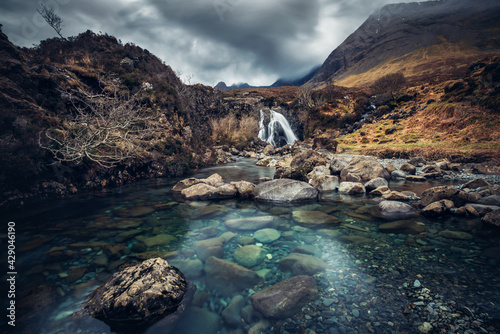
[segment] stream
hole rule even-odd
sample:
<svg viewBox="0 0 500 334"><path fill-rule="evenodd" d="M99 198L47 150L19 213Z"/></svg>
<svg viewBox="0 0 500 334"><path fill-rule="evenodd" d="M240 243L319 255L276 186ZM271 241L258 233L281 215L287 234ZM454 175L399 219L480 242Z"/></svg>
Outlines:
<svg viewBox="0 0 500 334"><path fill-rule="evenodd" d="M316 203L285 205L256 203L252 200L232 200L187 202L174 198L170 190L178 180L169 178L143 181L109 190L31 206L19 211L3 213L2 250L2 263L7 263L7 221L15 222L15 267L12 271L4 265L2 280L2 309L9 307L7 273L15 270L15 329L5 323L6 333L112 333L109 327L99 320L75 321L72 316L92 290L104 282L122 266L152 257L162 257L185 272L187 278L198 287L193 303L172 333L327 333L418 333L426 330L421 325L425 322L433 325L428 333L497 333L500 316L500 271L497 261L483 255L498 244L498 239L485 233L476 233L472 239L459 240L442 237L439 233L444 230L475 230L479 222L452 216L436 219L416 217L413 221L422 227L422 232L416 234L380 232L378 226L386 222L370 215L370 208L378 203L370 196L354 197L325 192ZM249 297L254 293L293 276L279 266L279 261L292 253L305 254L319 258L326 263L326 269L314 275L319 292L316 300L308 304L296 315L283 319L265 319L256 312L243 315L232 326L220 316L235 295L243 296L246 306L251 305ZM249 288L224 290L207 286L207 278L196 253L196 242L218 236L230 230L236 235L223 245L222 259L233 261L235 251L245 245L256 245L264 249L264 257L250 266L263 279L256 285ZM256 160L241 158L234 163L200 170L193 177L204 178L218 172L226 182L243 180L258 183L259 178L273 176L274 168L255 167ZM278 237L263 238L252 230L231 230L224 224L226 220L273 215ZM333 227L314 229L298 224L293 213L298 211L319 212L339 218L341 223ZM419 195L427 188L453 183L442 180L415 184L391 183L391 190L412 190ZM163 333L149 329L147 333Z"/></svg>

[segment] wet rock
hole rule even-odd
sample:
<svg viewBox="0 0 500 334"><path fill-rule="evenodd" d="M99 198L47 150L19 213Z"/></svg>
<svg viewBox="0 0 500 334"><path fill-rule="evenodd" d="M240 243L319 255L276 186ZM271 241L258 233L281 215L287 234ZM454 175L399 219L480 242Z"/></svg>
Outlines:
<svg viewBox="0 0 500 334"><path fill-rule="evenodd" d="M317 200L318 196L318 190L307 183L299 181L287 179L280 179L259 184L254 190L254 196L256 200L272 202L296 202Z"/></svg>
<svg viewBox="0 0 500 334"><path fill-rule="evenodd" d="M253 195L253 191L255 187L256 186L252 183L245 181L240 181L238 182L231 182L230 184L236 188L238 197L243 198L251 198Z"/></svg>
<svg viewBox="0 0 500 334"><path fill-rule="evenodd" d="M387 200L398 201L407 201L411 198L410 197L400 192L396 191L391 191L382 195L383 199Z"/></svg>
<svg viewBox="0 0 500 334"><path fill-rule="evenodd" d="M340 175L341 171L349 164L349 161L347 159L339 157L337 157L333 159L329 167L332 174L333 175Z"/></svg>
<svg viewBox="0 0 500 334"><path fill-rule="evenodd" d="M201 260L197 259L193 260L171 260L169 263L173 266L177 267L187 278L196 278L201 276L202 274L203 268L203 264Z"/></svg>
<svg viewBox="0 0 500 334"><path fill-rule="evenodd" d="M224 253L223 249L224 239L220 238L213 238L199 241L195 242L193 246L195 250L197 256L201 261L205 261L207 259L212 256L219 257L223 257Z"/></svg>
<svg viewBox="0 0 500 334"><path fill-rule="evenodd" d="M316 188L321 192L334 191L339 185L339 179L337 176L329 175L316 175L310 180L310 184Z"/></svg>
<svg viewBox="0 0 500 334"><path fill-rule="evenodd" d="M391 165L385 167L386 171L390 174L394 171L398 170L397 169L395 166Z"/></svg>
<svg viewBox="0 0 500 334"><path fill-rule="evenodd" d="M242 324L242 320L241 313L242 310L245 305L245 301L244 297L240 295L236 295L236 296L232 298L227 307L222 311L221 315L224 320L228 325L233 327L237 327Z"/></svg>
<svg viewBox="0 0 500 334"><path fill-rule="evenodd" d="M473 217L480 217L480 215L475 208L468 204L466 204L466 205L457 209L454 213L454 214L458 216Z"/></svg>
<svg viewBox="0 0 500 334"><path fill-rule="evenodd" d="M320 211L294 211L292 215L294 220L299 224L311 228L323 228L328 226L337 225L341 223L340 219L336 217Z"/></svg>
<svg viewBox="0 0 500 334"><path fill-rule="evenodd" d="M274 216L261 216L259 217L254 217L244 218L232 219L224 221L224 223L228 228L236 230L244 231L248 231L261 229L272 225L274 221Z"/></svg>
<svg viewBox="0 0 500 334"><path fill-rule="evenodd" d="M267 229L263 229L259 230L254 233L254 238L258 241L265 244L274 242L280 238L281 234L280 232L274 229L268 228Z"/></svg>
<svg viewBox="0 0 500 334"><path fill-rule="evenodd" d="M116 273L104 284L95 289L84 302L81 313L87 313L93 317L104 321L113 328L118 327L132 329L136 327L150 325L177 311L182 311L185 306L182 301L187 302L184 297L188 295L188 282L177 268L169 265L167 261L158 258L148 260L134 266L128 267Z"/></svg>
<svg viewBox="0 0 500 334"><path fill-rule="evenodd" d="M23 244L17 249L22 252L27 252L42 246L48 243L54 239L54 237L53 236L49 236L47 237L41 237L30 240Z"/></svg>
<svg viewBox="0 0 500 334"><path fill-rule="evenodd" d="M425 334L431 332L433 330L433 326L428 322L424 322L419 326L418 327L419 332Z"/></svg>
<svg viewBox="0 0 500 334"><path fill-rule="evenodd" d="M307 150L295 155L291 163L291 169L301 169L308 173L312 171L314 167L322 165L326 165L326 160L324 156L313 150Z"/></svg>
<svg viewBox="0 0 500 334"><path fill-rule="evenodd" d="M191 217L191 219L195 220L198 219L210 219L221 215L227 212L228 210L225 206L221 205L207 205L195 211Z"/></svg>
<svg viewBox="0 0 500 334"><path fill-rule="evenodd" d="M76 268L72 270L71 270L66 278L66 279L68 283L72 283L82 278L85 274L87 270L87 268Z"/></svg>
<svg viewBox="0 0 500 334"><path fill-rule="evenodd" d="M483 222L488 225L496 227L500 227L500 210L496 210L486 214L482 219L482 223Z"/></svg>
<svg viewBox="0 0 500 334"><path fill-rule="evenodd" d="M481 179L474 179L476 180L472 180L464 184L462 188L476 189L477 188L490 186L491 184L486 181L487 180Z"/></svg>
<svg viewBox="0 0 500 334"><path fill-rule="evenodd" d="M367 182L378 177L390 180L390 175L387 171L377 159L373 157L359 156L360 157L353 158L347 166L341 171L340 175L343 180L348 173L352 173L358 175L361 179L362 182Z"/></svg>
<svg viewBox="0 0 500 334"><path fill-rule="evenodd" d="M406 179L407 174L406 176L405 172L404 172L400 170L396 170L392 172L391 173L391 179L394 180L402 180Z"/></svg>
<svg viewBox="0 0 500 334"><path fill-rule="evenodd" d="M262 248L255 245L247 245L240 248L236 249L233 255L235 262L245 267L250 268L255 266L261 263L265 258L267 252Z"/></svg>
<svg viewBox="0 0 500 334"><path fill-rule="evenodd" d="M371 191L381 187L388 186L388 183L386 179L378 177L369 181L364 184L366 191Z"/></svg>
<svg viewBox="0 0 500 334"><path fill-rule="evenodd" d="M422 168L422 173L429 174L436 174L441 175L442 173L441 169L435 164L431 164L433 165L427 165Z"/></svg>
<svg viewBox="0 0 500 334"><path fill-rule="evenodd" d="M371 210L372 215L376 217L382 218L388 220L404 220L413 217L418 216L418 211L414 208L408 204L396 201L381 201L378 205L373 207Z"/></svg>
<svg viewBox="0 0 500 334"><path fill-rule="evenodd" d="M201 181L195 178L188 178L190 179L185 179L180 181L173 187L171 191L174 192L180 193L181 191L190 187L201 182Z"/></svg>
<svg viewBox="0 0 500 334"><path fill-rule="evenodd" d="M366 190L362 183L356 182L341 182L338 189L339 193L343 194L354 195L361 195L366 193Z"/></svg>
<svg viewBox="0 0 500 334"><path fill-rule="evenodd" d="M316 300L318 293L316 282L312 277L303 275L294 277L271 286L252 295L250 299L254 308L266 317L273 318L285 318L290 317L299 312L307 303Z"/></svg>
<svg viewBox="0 0 500 334"><path fill-rule="evenodd" d="M322 175L331 175L331 171L330 171L329 167L328 167L324 165L320 165L313 168L313 170L309 173L307 175L309 179L311 179L315 176Z"/></svg>
<svg viewBox="0 0 500 334"><path fill-rule="evenodd" d="M295 275L313 275L323 271L326 269L327 265L324 261L319 258L309 255L298 253L291 253L290 255L280 260L279 263L280 268L284 271L289 271Z"/></svg>
<svg viewBox="0 0 500 334"><path fill-rule="evenodd" d="M427 180L424 176L408 175L406 177L406 181L415 182L426 182Z"/></svg>
<svg viewBox="0 0 500 334"><path fill-rule="evenodd" d="M212 199L214 198L217 191L217 188L205 183L198 183L194 185L181 191L182 197L188 200L199 200Z"/></svg>
<svg viewBox="0 0 500 334"><path fill-rule="evenodd" d="M223 178L218 174L216 172L209 177L205 179L202 179L199 181L215 187L223 184L224 182Z"/></svg>
<svg viewBox="0 0 500 334"><path fill-rule="evenodd" d="M410 175L415 175L416 173L416 166L413 165L409 163L403 163L405 164L401 165L400 170L404 172L405 174Z"/></svg>
<svg viewBox="0 0 500 334"><path fill-rule="evenodd" d="M459 231L444 230L444 231L439 232L438 235L444 238L460 240L469 240L473 238L474 237L470 234L465 232Z"/></svg>
<svg viewBox="0 0 500 334"><path fill-rule="evenodd" d="M212 256L207 259L205 263L206 282L209 289L218 289L222 294L229 295L235 292L250 288L259 283L263 279L253 271L245 268L235 263Z"/></svg>
<svg viewBox="0 0 500 334"><path fill-rule="evenodd" d="M343 179L344 181L351 182L361 183L361 177L356 174L349 172Z"/></svg>
<svg viewBox="0 0 500 334"><path fill-rule="evenodd" d="M147 247L150 248L156 246L163 245L167 245L169 244L176 239L174 236L166 234L162 234L152 237L137 236L135 239L142 243Z"/></svg>
<svg viewBox="0 0 500 334"><path fill-rule="evenodd" d="M421 167L425 165L427 162L423 157L419 156L418 156L410 159L408 163L417 167Z"/></svg>
<svg viewBox="0 0 500 334"><path fill-rule="evenodd" d="M301 168L282 167L278 167L275 171L273 179L290 179L299 181L308 182L308 178L307 175L304 170L300 169Z"/></svg>
<svg viewBox="0 0 500 334"><path fill-rule="evenodd" d="M441 201L434 202L428 205L424 208L421 210L422 214L428 216L432 217L436 217L445 215L449 213L450 209L454 208L455 206L453 202L449 200L439 200Z"/></svg>
<svg viewBox="0 0 500 334"><path fill-rule="evenodd" d="M382 224L378 227L379 231L387 233L404 234L417 234L421 233L425 231L425 227L422 225L410 220L401 220L399 221L390 222Z"/></svg>
<svg viewBox="0 0 500 334"><path fill-rule="evenodd" d="M469 205L475 209L479 214L481 216L483 216L493 211L500 210L500 207L492 205L488 205L476 204L470 203Z"/></svg>
<svg viewBox="0 0 500 334"><path fill-rule="evenodd" d="M500 206L500 196L498 195L492 195L481 198L478 202L478 204L489 205L496 206Z"/></svg>
<svg viewBox="0 0 500 334"><path fill-rule="evenodd" d="M378 197L385 195L383 194L388 194L392 191L386 186L382 186L382 187L377 188L369 193L374 196L380 196Z"/></svg>
<svg viewBox="0 0 500 334"><path fill-rule="evenodd" d="M440 186L428 189L423 192L421 196L421 206L424 207L434 202L444 199L450 200L454 202L455 206L459 207L464 205L467 203L474 203L478 200L474 195L467 193L463 191L450 186Z"/></svg>
<svg viewBox="0 0 500 334"><path fill-rule="evenodd" d="M275 154L275 149L273 145L267 145L263 150L263 154L267 156L271 156Z"/></svg>

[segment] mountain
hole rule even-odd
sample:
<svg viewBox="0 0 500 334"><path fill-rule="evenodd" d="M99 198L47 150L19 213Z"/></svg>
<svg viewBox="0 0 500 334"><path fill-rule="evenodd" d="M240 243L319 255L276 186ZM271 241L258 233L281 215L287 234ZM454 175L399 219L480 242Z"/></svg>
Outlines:
<svg viewBox="0 0 500 334"><path fill-rule="evenodd" d="M417 81L442 80L464 75L470 63L488 56L492 56L500 52L500 2L496 0L443 0L435 1L393 4L385 6L373 14L352 34L332 52L309 83L317 85L328 79L333 79L336 84L349 87L368 85L382 75L389 73L403 72L407 77Z"/></svg>
<svg viewBox="0 0 500 334"><path fill-rule="evenodd" d="M301 86L313 78L320 68L320 66L316 66L310 70L305 76L298 78L281 78L271 85L270 87L274 87L293 86Z"/></svg>

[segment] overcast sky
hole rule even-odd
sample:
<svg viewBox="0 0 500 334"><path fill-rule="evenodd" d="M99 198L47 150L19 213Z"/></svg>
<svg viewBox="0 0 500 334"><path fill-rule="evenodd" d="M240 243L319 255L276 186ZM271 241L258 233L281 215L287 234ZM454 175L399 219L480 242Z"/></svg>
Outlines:
<svg viewBox="0 0 500 334"><path fill-rule="evenodd" d="M221 80L230 85L237 82L247 82L252 85L269 85L279 78L297 77L306 73L314 66L322 64L331 52L362 24L373 11L388 3L413 1L409 0L210 0L48 0L42 2L55 9L57 14L63 19L63 36L75 36L89 29L97 33L108 33L125 42L132 42L152 52L181 74L182 79L193 76L191 83L214 85ZM36 11L41 1L34 0L0 0L0 22L11 41L20 46L32 46L44 39L57 36Z"/></svg>

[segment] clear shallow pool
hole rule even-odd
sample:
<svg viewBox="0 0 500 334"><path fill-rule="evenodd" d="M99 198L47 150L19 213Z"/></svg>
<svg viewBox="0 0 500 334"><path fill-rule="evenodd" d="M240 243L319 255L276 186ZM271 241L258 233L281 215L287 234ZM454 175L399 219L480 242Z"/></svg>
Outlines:
<svg viewBox="0 0 500 334"><path fill-rule="evenodd" d="M422 217L414 220L424 231L417 234L381 233L378 228L383 222L371 216L368 210L377 203L373 198L342 196L335 193L323 195L319 202L300 205L268 205L251 201L231 200L212 202L182 202L172 196L170 190L176 180L162 179L137 183L107 192L83 196L70 200L53 202L27 208L21 212L6 213L5 219L16 222L16 330L12 333L111 333L109 327L98 320L75 322L72 317L88 294L122 266L153 256L165 257L186 272L189 280L197 285L197 293L184 321L170 333L246 333L250 328L262 325L263 333L415 333L424 320L434 325L434 332L467 333L495 332L496 320L500 318L499 264L482 254L498 244L498 237L480 229L479 222L451 217L431 221ZM319 293L319 298L289 319L267 320L256 314L243 315L238 327L228 325L220 315L234 296L241 295L248 306L253 293L291 277L291 273L279 265L279 261L293 253L305 254L321 259L327 268L315 275ZM235 237L225 242L219 254L225 260L236 261L234 252L243 245L256 245L264 249L265 257L249 268L263 277L258 285L246 287L216 287L198 266L201 252L199 241L217 237L226 232L233 232ZM242 180L257 182L260 177L272 177L274 169L254 166L255 160L243 159L229 165L201 170L194 177L202 178L217 172L228 182ZM256 230L239 231L224 224L227 220L273 215L272 228L279 232L279 239L268 243L254 239ZM297 211L317 212L337 217L341 223L328 227L310 228L298 223ZM460 240L444 238L438 234L445 229L465 231L475 235L472 239ZM438 182L411 187L407 184L392 184L391 189L412 190L419 193ZM155 328L147 333L164 332Z"/></svg>

